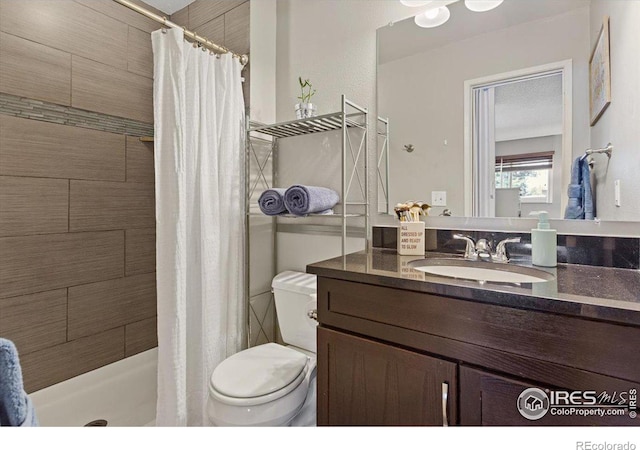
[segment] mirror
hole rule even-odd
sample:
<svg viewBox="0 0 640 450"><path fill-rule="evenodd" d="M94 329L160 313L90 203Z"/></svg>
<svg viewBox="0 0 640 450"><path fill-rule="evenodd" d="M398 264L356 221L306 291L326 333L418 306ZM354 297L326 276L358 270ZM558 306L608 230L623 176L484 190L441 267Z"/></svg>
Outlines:
<svg viewBox="0 0 640 450"><path fill-rule="evenodd" d="M454 216L481 217L528 217L532 211L546 210L552 218L562 219L578 202L582 211L581 179L587 178L592 195L583 201L595 209L594 217L603 220L640 221L640 41L637 37L637 25L640 21L640 0L506 0L495 9L481 13L470 11L462 0L439 0L418 8L407 8L408 19L385 26L377 31L378 49L377 74L378 116L388 122L388 132L379 145L378 164L385 148L390 162L378 180L379 208L386 193L390 207L409 200L430 202L430 215L442 215L447 209ZM412 16L445 4L450 11L449 21L431 29L417 26ZM609 52L604 38L608 26ZM611 142L613 149L608 155L605 150ZM610 76L603 70L608 60ZM381 182L386 177L389 182L385 188Z"/></svg>

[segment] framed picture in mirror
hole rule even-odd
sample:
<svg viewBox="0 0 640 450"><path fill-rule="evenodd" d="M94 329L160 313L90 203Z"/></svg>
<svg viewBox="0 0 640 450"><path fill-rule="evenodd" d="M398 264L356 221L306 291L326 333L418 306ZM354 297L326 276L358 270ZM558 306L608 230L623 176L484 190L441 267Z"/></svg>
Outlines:
<svg viewBox="0 0 640 450"><path fill-rule="evenodd" d="M589 64L590 80L590 125L594 126L610 104L611 100L610 58L609 47L609 17L605 16L603 20L603 24L594 48L592 52Z"/></svg>

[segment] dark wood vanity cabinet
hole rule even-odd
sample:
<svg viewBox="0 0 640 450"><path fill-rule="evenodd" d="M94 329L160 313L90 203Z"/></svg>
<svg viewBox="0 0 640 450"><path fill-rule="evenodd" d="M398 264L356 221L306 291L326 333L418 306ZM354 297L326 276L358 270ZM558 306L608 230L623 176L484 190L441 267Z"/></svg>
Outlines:
<svg viewBox="0 0 640 450"><path fill-rule="evenodd" d="M323 408L319 423L341 425L433 425L448 425L452 417L456 419L457 393L457 367L454 363L359 337L331 330L320 328L318 332L318 344L322 349L323 386L321 391L328 407Z"/></svg>
<svg viewBox="0 0 640 450"><path fill-rule="evenodd" d="M610 394L640 390L640 328L561 315L507 307L323 277L318 277L318 425L520 425L640 425L640 420L625 416L590 417L547 415L536 421L526 419L517 410L517 399L525 389L535 387L552 390L606 392Z"/></svg>
<svg viewBox="0 0 640 450"><path fill-rule="evenodd" d="M519 395L527 388L536 387L544 390L548 389L573 390L570 386L550 386L535 381L527 382L482 370L461 365L459 372L460 425L473 426L600 426L604 425L619 426L640 425L626 415L618 416L577 416L573 415L561 416L555 416L548 414L538 420L532 421L525 418L518 412L516 405ZM604 383L610 387L604 390L614 393L612 387L620 384L623 380L610 379ZM626 385L631 386L631 382Z"/></svg>

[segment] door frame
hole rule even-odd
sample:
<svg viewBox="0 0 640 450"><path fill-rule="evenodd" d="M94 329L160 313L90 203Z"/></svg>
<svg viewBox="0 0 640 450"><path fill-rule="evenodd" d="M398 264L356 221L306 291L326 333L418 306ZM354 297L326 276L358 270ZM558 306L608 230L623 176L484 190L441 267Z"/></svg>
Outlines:
<svg viewBox="0 0 640 450"><path fill-rule="evenodd" d="M508 81L516 81L520 78L524 79L534 76L556 71L562 73L563 117L562 160L562 186L568 186L570 181L572 156L572 109L572 58L543 65L534 66L518 70L500 73L474 79L466 80L464 84L464 174L463 182L464 202L464 217L472 217L473 211L473 107L473 89ZM561 211L565 210L568 200L564 194L561 198Z"/></svg>

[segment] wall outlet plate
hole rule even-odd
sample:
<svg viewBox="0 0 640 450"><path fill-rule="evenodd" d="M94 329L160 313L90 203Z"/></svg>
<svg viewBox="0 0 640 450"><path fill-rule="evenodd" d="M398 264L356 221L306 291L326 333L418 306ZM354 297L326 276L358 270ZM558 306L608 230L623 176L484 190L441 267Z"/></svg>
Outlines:
<svg viewBox="0 0 640 450"><path fill-rule="evenodd" d="M432 196L431 194L432 199L431 206L447 206L446 197L446 191L432 191Z"/></svg>

